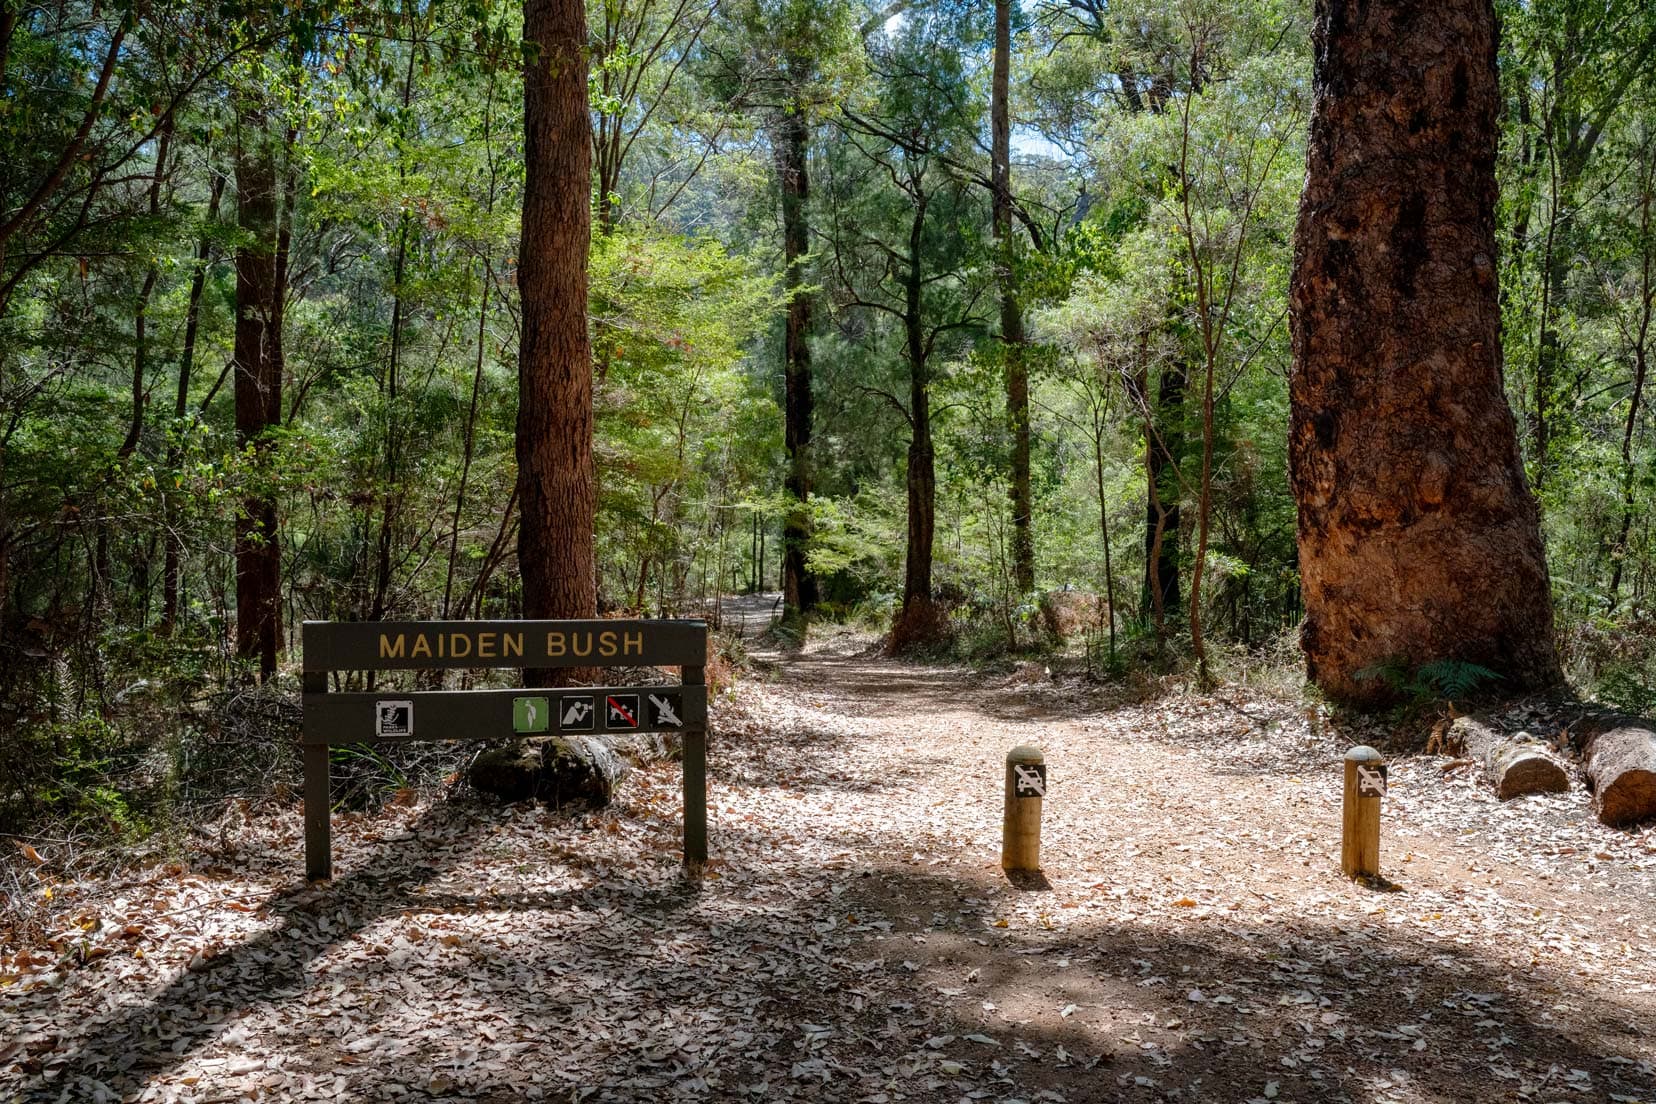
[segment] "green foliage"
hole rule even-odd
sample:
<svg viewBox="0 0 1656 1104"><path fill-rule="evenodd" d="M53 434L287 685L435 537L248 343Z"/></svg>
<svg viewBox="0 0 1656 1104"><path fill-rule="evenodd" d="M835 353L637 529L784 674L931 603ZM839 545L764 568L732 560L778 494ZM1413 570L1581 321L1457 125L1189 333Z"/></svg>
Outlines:
<svg viewBox="0 0 1656 1104"><path fill-rule="evenodd" d="M885 12L840 0L697 0L679 7L609 0L590 5L596 233L588 261L594 357L599 592L604 609L699 615L718 594L775 583L785 496L780 137L804 130L809 253L796 273L811 310L810 563L829 613L889 626L904 575L916 384L927 395L935 470L934 587L962 653L981 660L1038 643L1009 565L1007 364L997 299L1009 279L1026 322L1038 584L1112 595L1111 617L1078 642L1093 669L1115 676L1179 666L1185 609L1155 632L1145 586L1151 456L1168 453L1155 493L1179 518L1164 535L1188 599L1206 454L1211 500L1201 619L1219 656L1276 656L1301 613L1287 457L1288 282L1310 97L1309 6L1301 0L1057 2L1013 6L1013 241L1002 251L990 233L988 5L925 0ZM515 566L519 228L524 204L521 4L487 0L419 4L99 5L79 1L20 9L0 78L0 720L0 790L8 802L129 834L165 820L160 806L282 780L284 728L248 718L281 702L241 694L232 547L250 497L276 501L286 628L306 618L515 616L521 609ZM1650 4L1503 3L1500 278L1506 379L1538 489L1562 637L1577 678L1609 701L1650 709L1656 572L1649 366L1656 333L1656 89ZM231 360L237 314L235 153L249 96L263 103L277 145L286 262L281 423L255 442L237 434ZM1371 673L1413 700L1487 690L1492 677L1475 665L1395 664ZM430 774L399 752L340 761L365 799ZM1213 377L1212 436L1203 449L1202 384ZM121 695L140 682L168 687L159 704ZM96 74L124 26L101 99Z"/></svg>
<svg viewBox="0 0 1656 1104"><path fill-rule="evenodd" d="M1463 701L1488 691L1501 680L1500 674L1480 665L1455 659L1434 660L1417 666L1402 657L1361 669L1353 676L1359 680L1379 680L1415 708L1437 701Z"/></svg>

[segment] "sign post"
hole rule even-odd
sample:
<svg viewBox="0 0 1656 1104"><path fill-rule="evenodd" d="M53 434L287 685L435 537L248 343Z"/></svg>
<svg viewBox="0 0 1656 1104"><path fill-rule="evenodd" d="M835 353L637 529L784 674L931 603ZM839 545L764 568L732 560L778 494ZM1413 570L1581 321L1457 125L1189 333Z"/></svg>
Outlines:
<svg viewBox="0 0 1656 1104"><path fill-rule="evenodd" d="M1006 757L1003 823L1002 868L1008 872L1036 872L1040 870L1040 823L1047 778L1043 752L1036 747L1024 745L1013 748Z"/></svg>
<svg viewBox="0 0 1656 1104"><path fill-rule="evenodd" d="M1360 746L1349 750L1344 759L1344 779L1342 833L1342 869L1348 877L1377 877L1379 873L1379 843L1382 800L1386 794L1387 772L1383 757L1372 747Z"/></svg>
<svg viewBox="0 0 1656 1104"><path fill-rule="evenodd" d="M684 863L692 868L706 862L706 624L689 620L591 621L305 622L303 626L304 794L307 879L326 880L332 878L329 749L332 745L420 740L487 740L545 733L577 735L676 732L682 735L684 776ZM328 691L330 672L449 668L545 668L604 665L606 661L629 666L680 666L680 685L369 693Z"/></svg>

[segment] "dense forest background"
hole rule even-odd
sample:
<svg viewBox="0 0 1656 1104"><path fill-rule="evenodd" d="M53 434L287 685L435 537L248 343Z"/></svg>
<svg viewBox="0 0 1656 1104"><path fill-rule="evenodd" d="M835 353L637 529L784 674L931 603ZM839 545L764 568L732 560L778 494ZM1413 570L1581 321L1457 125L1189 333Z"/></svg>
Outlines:
<svg viewBox="0 0 1656 1104"><path fill-rule="evenodd" d="M1073 628L1095 674L1290 661L1300 604L1288 462L1289 282L1311 104L1310 4L1284 0L866 4L857 0L599 0L588 6L593 234L589 263L599 612L700 616L730 592L785 589L792 614L866 619L903 644L977 657L1053 646L1053 626ZM171 731L174 782L212 758L200 704L281 668L302 620L512 617L524 611L518 564L518 246L525 190L522 10L493 0L328 3L290 5L5 3L0 15L0 802L12 814L55 803L119 821L130 812L109 778ZM1502 3L1499 270L1506 386L1543 522L1562 659L1578 686L1627 709L1656 707L1652 500L1656 469L1646 388L1656 303L1656 8L1636 0Z"/></svg>

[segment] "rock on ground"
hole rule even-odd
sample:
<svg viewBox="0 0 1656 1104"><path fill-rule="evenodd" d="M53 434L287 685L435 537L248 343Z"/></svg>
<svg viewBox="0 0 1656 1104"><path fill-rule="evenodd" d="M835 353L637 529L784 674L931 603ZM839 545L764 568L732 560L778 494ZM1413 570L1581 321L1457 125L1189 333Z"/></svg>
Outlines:
<svg viewBox="0 0 1656 1104"><path fill-rule="evenodd" d="M536 799L557 806L577 802L600 808L610 802L615 786L627 770L627 763L601 739L595 737L561 736L523 741L483 751L470 766L467 779L478 791L508 802Z"/></svg>

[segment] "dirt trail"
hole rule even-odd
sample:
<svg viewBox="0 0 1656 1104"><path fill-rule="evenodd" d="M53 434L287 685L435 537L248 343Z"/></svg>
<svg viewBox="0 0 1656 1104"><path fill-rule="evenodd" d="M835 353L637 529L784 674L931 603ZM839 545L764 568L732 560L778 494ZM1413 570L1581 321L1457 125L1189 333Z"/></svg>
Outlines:
<svg viewBox="0 0 1656 1104"><path fill-rule="evenodd" d="M231 820L183 873L159 869L119 887L59 887L82 900L81 965L27 969L0 993L0 1100L180 1099L1016 1101L1656 1101L1656 832L1614 833L1596 826L1578 793L1500 806L1442 759L1395 763L1382 852L1393 893L1347 883L1337 872L1338 762L1349 742L1284 702L1237 692L1122 705L1084 688L894 663L867 652L867 639L830 633L796 655L754 646L755 675L718 706L712 757L711 868L695 883L677 869L678 770L670 763L628 777L612 810L577 817L445 800L337 823L339 880L325 888L297 886L299 822L295 809ZM1012 745L1040 743L1050 763L1042 888L1011 887L998 868L1001 761Z"/></svg>

